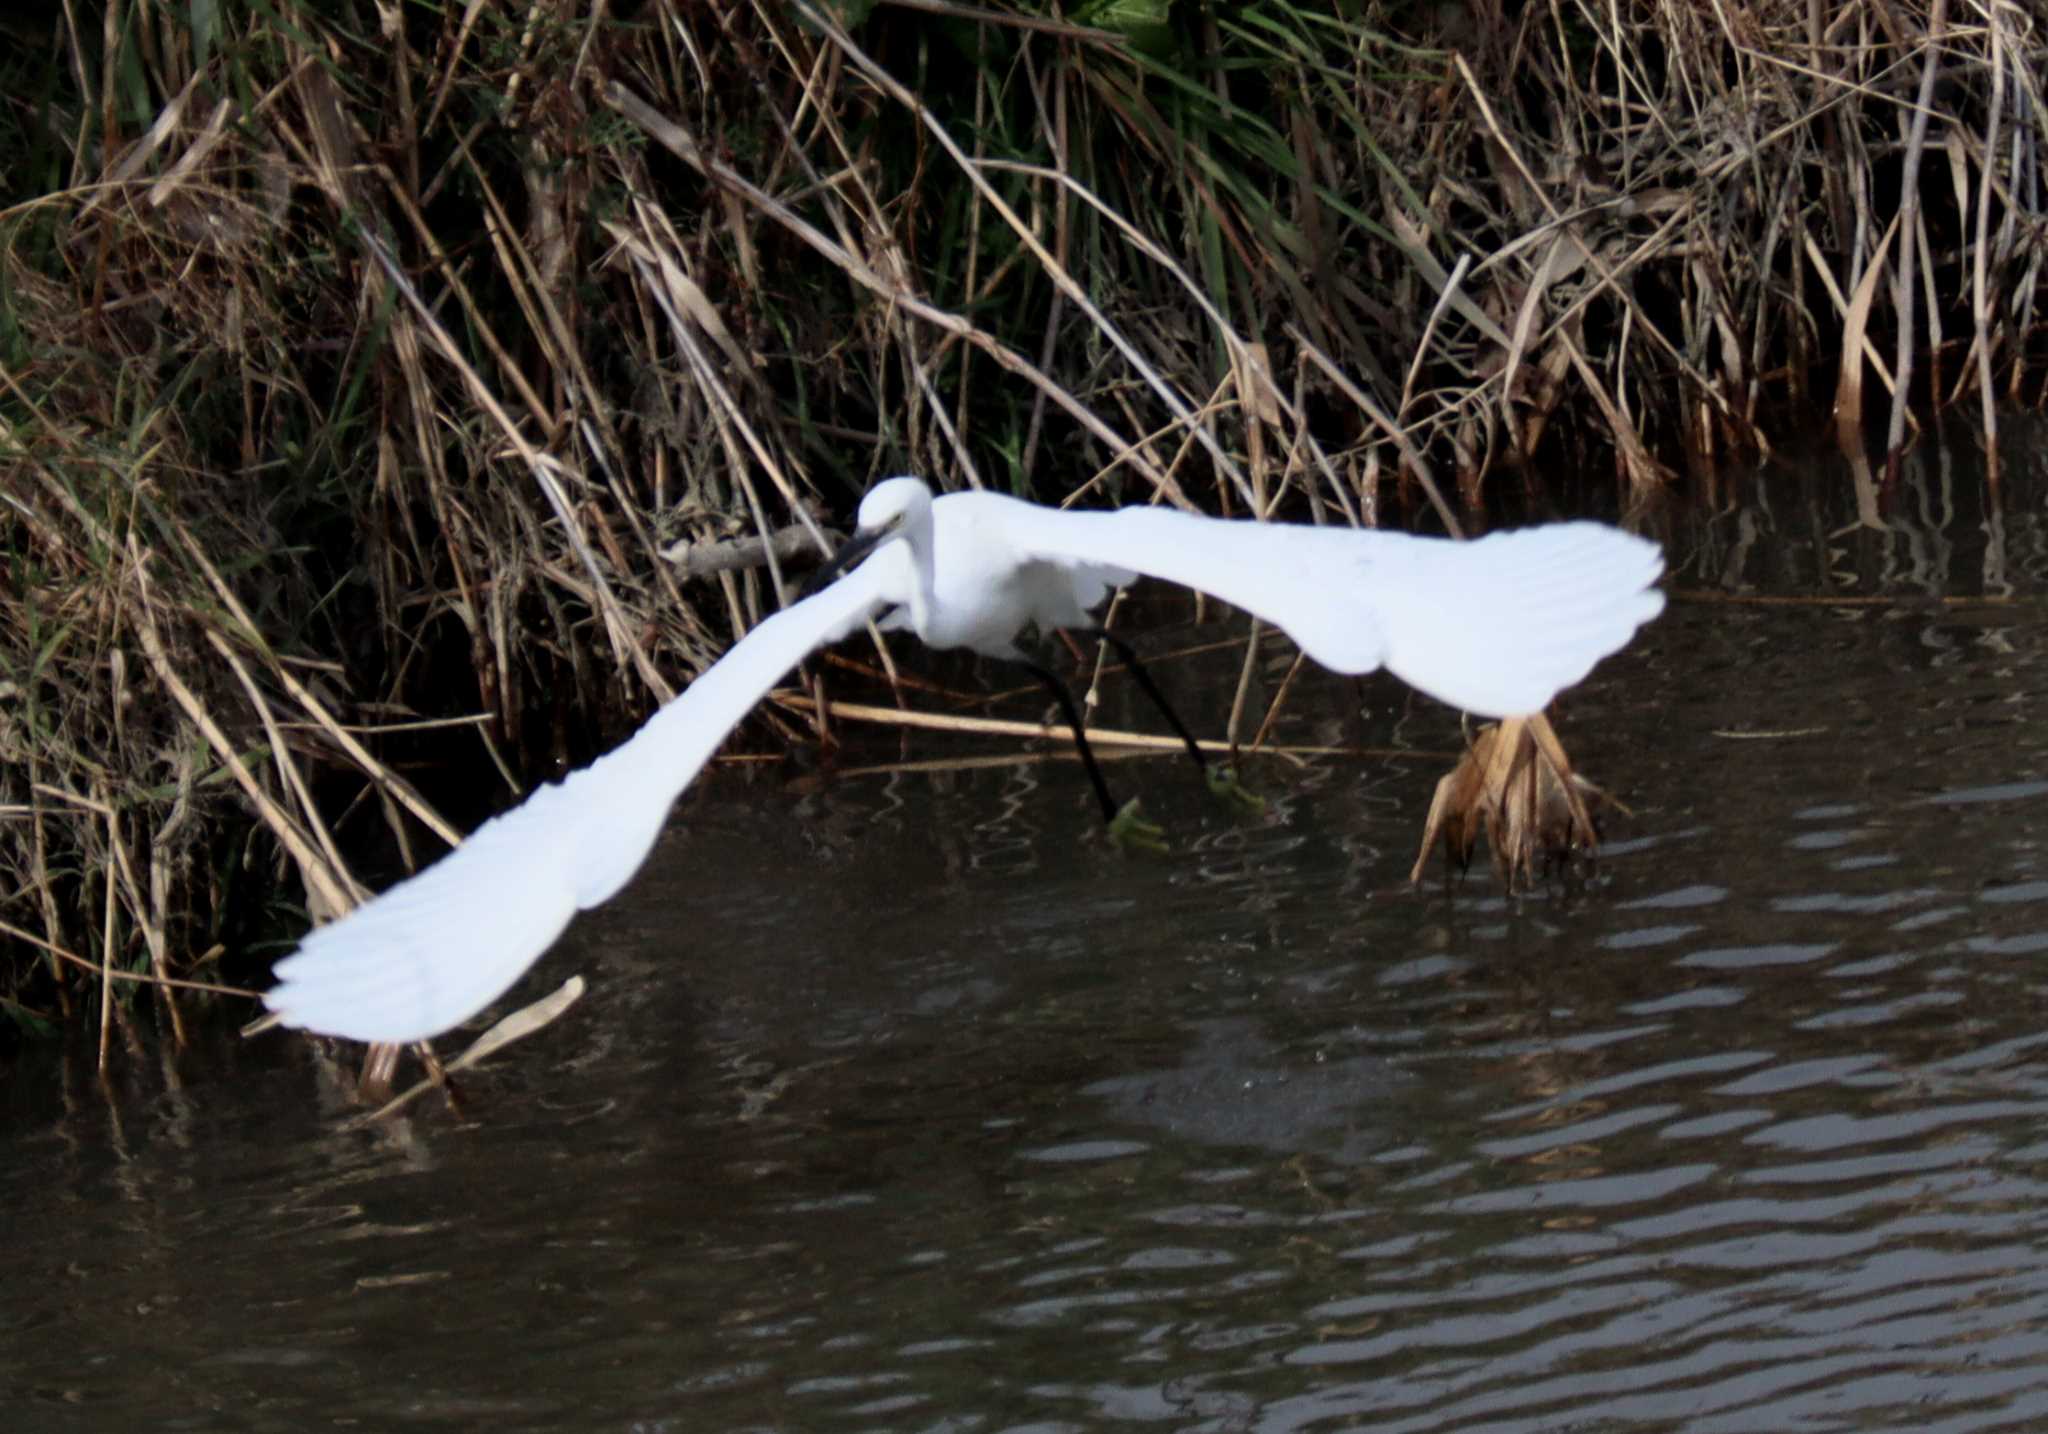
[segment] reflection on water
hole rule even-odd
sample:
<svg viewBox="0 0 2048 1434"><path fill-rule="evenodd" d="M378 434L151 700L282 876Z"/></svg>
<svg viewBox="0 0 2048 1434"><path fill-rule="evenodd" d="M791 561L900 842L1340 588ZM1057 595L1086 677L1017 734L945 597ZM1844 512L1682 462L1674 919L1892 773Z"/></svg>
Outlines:
<svg viewBox="0 0 2048 1434"><path fill-rule="evenodd" d="M336 1133L344 1105L332 1066L296 1038L199 1053L152 1091L108 1103L53 1071L18 1075L0 1184L10 1235L0 1354L10 1427L745 1429L1682 1429L2029 1428L2048 1415L2048 807L2047 531L2032 500L1987 523L1934 462L1900 498L1911 521L1880 537L1842 530L1844 504L1814 495L1701 521L1673 539L1681 591L2008 596L2003 606L1679 602L1560 713L1577 756L1635 806L1595 879L1511 902L1476 877L1450 895L1400 890L1434 769L1384 760L1259 769L1271 808L1244 822L1213 807L1171 760L1117 765L1179 839L1168 860L1109 860L1090 831L1088 791L1069 764L845 780L812 797L729 778L694 796L643 880L573 932L530 989L585 970L594 990L567 1020L474 1078L464 1118L432 1109L374 1132ZM1289 739L1450 748L1456 721L1387 688L1326 680L1296 690Z"/></svg>

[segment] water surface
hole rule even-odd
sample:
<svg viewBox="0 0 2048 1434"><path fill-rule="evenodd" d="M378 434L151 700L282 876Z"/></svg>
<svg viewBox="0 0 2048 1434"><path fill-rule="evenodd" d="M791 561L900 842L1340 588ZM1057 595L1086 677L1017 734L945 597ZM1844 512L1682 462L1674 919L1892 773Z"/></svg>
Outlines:
<svg viewBox="0 0 2048 1434"><path fill-rule="evenodd" d="M1574 755L1632 806L1594 875L1509 900L1481 873L1450 890L1402 888L1437 763L1379 758L1255 766L1264 816L1223 812L1169 759L1113 765L1175 836L1171 857L1126 861L1103 851L1080 772L1065 762L846 777L813 791L726 774L687 798L649 869L621 900L578 924L521 995L584 972L592 992L567 1018L466 1081L466 1103L349 1133L344 1066L295 1036L162 1057L108 1097L69 1066L16 1075L0 1187L9 1232L0 1370L10 1428L666 1430L2022 1429L2048 1418L2048 724L2048 537L2037 498L1984 517L1969 473L1916 467L1887 534L1848 531L1840 493L1815 490L1672 526L1679 602L1557 712ZM1289 694L1284 740L1452 750L1456 718L1392 684L1311 677ZM1163 671L1216 726L1236 660ZM1148 633L1153 651L1217 637L1209 627ZM916 758L962 750L921 736Z"/></svg>

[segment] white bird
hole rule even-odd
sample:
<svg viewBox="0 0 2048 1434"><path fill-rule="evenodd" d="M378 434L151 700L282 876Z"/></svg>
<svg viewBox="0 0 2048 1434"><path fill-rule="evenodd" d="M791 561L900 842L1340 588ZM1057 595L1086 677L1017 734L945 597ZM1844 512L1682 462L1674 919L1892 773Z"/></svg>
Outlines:
<svg viewBox="0 0 2048 1434"><path fill-rule="evenodd" d="M280 964L264 1003L288 1025L369 1042L421 1041L456 1026L489 1005L535 963L575 914L618 892L646 858L673 802L734 726L803 657L881 615L883 628L911 630L928 644L1028 662L1015 640L1025 626L1090 628L1089 610L1138 573L1198 588L1276 624L1323 666L1354 675L1383 665L1422 691L1482 716L1535 713L1662 610L1658 546L1594 522L1557 523L1462 543L1372 530L1221 520L1150 507L1097 512L1054 509L979 491L935 497L920 479L898 477L877 485L861 503L857 534L833 565L845 575L761 623L618 749L485 824L443 859L309 936Z"/></svg>
<svg viewBox="0 0 2048 1434"><path fill-rule="evenodd" d="M1321 665L1351 675L1386 667L1423 692L1483 717L1535 714L1662 610L1662 552L1652 542L1591 521L1557 524L1491 535L1468 544L1386 531L1216 519L1152 506L1106 512L1053 509L982 491L933 496L921 479L897 478L879 484L863 500L854 537L826 566L825 576L898 539L898 609L879 624L886 630L908 630L936 649L960 647L1029 667L1060 702L1106 819L1115 833L1153 831L1110 798L1066 684L1016 645L1025 627L1080 629L1110 642L1202 768L1206 758L1127 644L1095 626L1089 612L1137 573L1169 580L1216 595L1278 626Z"/></svg>

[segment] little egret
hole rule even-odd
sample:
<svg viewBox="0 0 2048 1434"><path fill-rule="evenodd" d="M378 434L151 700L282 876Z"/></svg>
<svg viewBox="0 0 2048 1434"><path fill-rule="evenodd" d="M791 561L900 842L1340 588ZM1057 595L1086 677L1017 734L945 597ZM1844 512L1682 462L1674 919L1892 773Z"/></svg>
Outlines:
<svg viewBox="0 0 2048 1434"><path fill-rule="evenodd" d="M837 580L762 622L618 749L489 821L441 860L308 936L278 967L264 1003L288 1025L369 1042L416 1042L444 1032L484 1009L535 963L575 914L617 893L647 857L673 802L741 718L803 657L880 616L885 628L908 628L929 644L1020 660L1015 638L1025 626L1090 628L1089 609L1138 573L1197 587L1278 625L1320 664L1348 674L1385 666L1424 692L1483 716L1537 712L1662 609L1657 545L1595 523L1565 523L1494 535L1467 544L1378 531L1217 520L1150 507L1103 512L1060 511L985 492L933 496L921 480L897 477L877 485L861 503L858 535L834 564Z"/></svg>
<svg viewBox="0 0 2048 1434"><path fill-rule="evenodd" d="M1319 663L1343 674L1361 674L1383 666L1430 696L1485 717L1536 713L1662 610L1662 552L1654 543L1587 521L1494 534L1469 544L1376 530L1221 520L1150 506L1107 512L1053 509L982 491L934 496L918 478L893 478L874 486L859 508L857 533L824 569L826 578L897 539L911 572L890 582L908 594L880 626L915 633L928 647L961 648L1027 666L1058 700L1113 835L1152 830L1136 820L1136 802L1119 811L1109 794L1065 683L1016 645L1020 630L1071 629L1108 640L1202 768L1202 751L1127 645L1095 626L1090 611L1140 573L1209 592L1278 626Z"/></svg>

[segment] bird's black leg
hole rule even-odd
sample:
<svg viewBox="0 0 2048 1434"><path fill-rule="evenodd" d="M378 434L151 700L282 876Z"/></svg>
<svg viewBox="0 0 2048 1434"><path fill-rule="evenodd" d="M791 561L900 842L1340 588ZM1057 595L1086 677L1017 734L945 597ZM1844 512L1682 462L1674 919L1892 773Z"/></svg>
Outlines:
<svg viewBox="0 0 2048 1434"><path fill-rule="evenodd" d="M1255 809L1263 807L1264 801L1239 786L1234 772L1226 765L1219 768L1212 765L1187 726L1166 698L1129 644L1105 629L1098 628L1076 629L1081 635L1107 643L1119 656L1140 688L1156 707L1183 742L1186 750L1212 791Z"/></svg>
<svg viewBox="0 0 2048 1434"><path fill-rule="evenodd" d="M1121 638L1102 628L1075 629L1082 636L1106 643L1116 652L1146 696L1150 699L1183 742L1189 756L1196 766L1206 774L1209 763L1191 732L1163 694L1130 645Z"/></svg>
<svg viewBox="0 0 2048 1434"><path fill-rule="evenodd" d="M1032 660L1019 658L1022 664L1036 676L1055 698L1070 726L1079 755L1100 802L1105 821L1113 821L1118 812L1086 736L1074 698L1063 680L1051 670Z"/></svg>
<svg viewBox="0 0 2048 1434"><path fill-rule="evenodd" d="M1076 702L1066 684L1055 672L1033 660L1019 657L1021 664L1031 671L1054 696L1070 726L1078 753L1097 796L1112 837L1116 842L1157 850L1165 850L1159 828L1138 816L1136 799L1120 810L1114 803L1085 732Z"/></svg>

